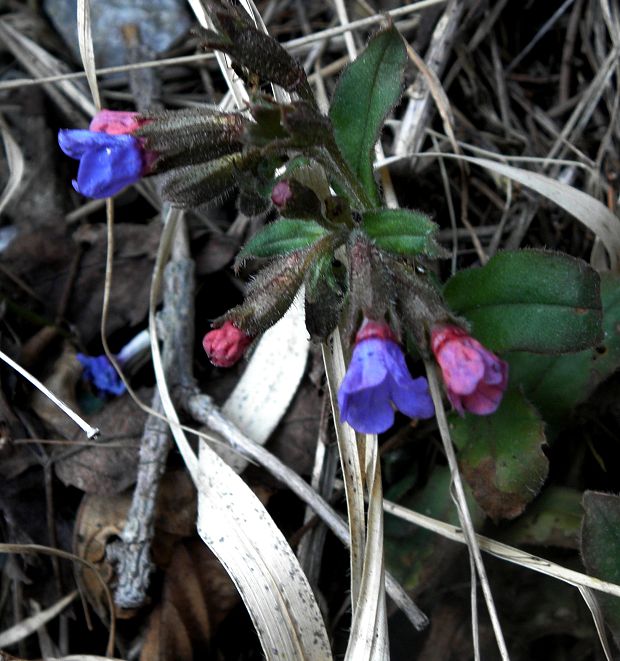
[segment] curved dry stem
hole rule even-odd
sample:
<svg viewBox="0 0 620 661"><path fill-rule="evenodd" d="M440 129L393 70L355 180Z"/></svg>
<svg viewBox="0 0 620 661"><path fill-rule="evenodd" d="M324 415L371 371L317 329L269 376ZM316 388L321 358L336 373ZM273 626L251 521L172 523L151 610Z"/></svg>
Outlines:
<svg viewBox="0 0 620 661"><path fill-rule="evenodd" d="M457 510L468 548L474 560L501 656L502 660L509 661L509 656L484 565L468 507L455 453L452 443L435 366L429 359L425 359L425 366L431 394L435 407L437 421L444 449L449 465Z"/></svg>

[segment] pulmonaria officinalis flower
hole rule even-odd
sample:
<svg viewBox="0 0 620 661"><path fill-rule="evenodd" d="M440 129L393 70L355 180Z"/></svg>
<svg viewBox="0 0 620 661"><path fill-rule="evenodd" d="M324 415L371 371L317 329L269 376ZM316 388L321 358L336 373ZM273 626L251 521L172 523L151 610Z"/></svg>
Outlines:
<svg viewBox="0 0 620 661"><path fill-rule="evenodd" d="M82 380L91 383L100 395L111 395L118 396L123 394L126 389L125 385L114 367L106 355L90 356L78 352L76 358L83 365ZM115 357L120 366L124 366L139 355L148 350L150 343L149 333L146 329L139 333L123 347Z"/></svg>
<svg viewBox="0 0 620 661"><path fill-rule="evenodd" d="M441 325L433 328L431 335L431 348L440 367L449 400L460 415L467 411L479 415L489 415L497 410L508 382L508 364L486 348L461 328L451 325Z"/></svg>
<svg viewBox="0 0 620 661"><path fill-rule="evenodd" d="M410 374L406 364L404 355L393 333L387 324L366 319L358 332L350 364L338 392L338 398L341 420L349 423L357 432L378 434L390 428L394 421L394 407L411 418L431 418L434 414L434 408L426 379L422 377L414 379Z"/></svg>
<svg viewBox="0 0 620 661"><path fill-rule="evenodd" d="M84 354L78 353L76 357L83 367L82 378L93 385L99 394L104 395L113 395L118 396L124 393L126 389L125 385L106 355L90 356Z"/></svg>
<svg viewBox="0 0 620 661"><path fill-rule="evenodd" d="M143 140L133 135L146 121L138 113L121 111L102 110L96 114L91 122L88 130L60 129L58 136L59 146L63 152L72 158L80 161L77 178L73 183L75 190L88 197L97 198L104 198L112 196L150 172L157 157L155 153L145 149Z"/></svg>
<svg viewBox="0 0 620 661"><path fill-rule="evenodd" d="M211 362L218 367L229 367L233 365L241 359L254 338L235 326L233 323L227 320L222 326L207 333L203 339L203 347Z"/></svg>

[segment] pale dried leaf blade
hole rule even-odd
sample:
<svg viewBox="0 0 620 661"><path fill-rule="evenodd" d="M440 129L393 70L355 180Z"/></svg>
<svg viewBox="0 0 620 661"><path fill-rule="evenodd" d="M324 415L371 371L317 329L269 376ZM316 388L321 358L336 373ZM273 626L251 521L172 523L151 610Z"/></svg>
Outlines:
<svg viewBox="0 0 620 661"><path fill-rule="evenodd" d="M3 117L0 114L0 129L9 170L9 178L0 198L0 215L17 190L21 182L25 169L25 164L23 155L17 143L13 137Z"/></svg>
<svg viewBox="0 0 620 661"><path fill-rule="evenodd" d="M73 591L48 608L39 612L32 616L25 619L6 630L0 633L0 648L4 648L14 644L25 638L33 633L60 614L78 595L78 591Z"/></svg>
<svg viewBox="0 0 620 661"><path fill-rule="evenodd" d="M257 630L258 636L267 658L325 661L332 658L324 623L312 591L292 550L261 503L239 476L214 453L205 442L201 442L199 464L183 431L166 382L157 335L155 311L161 290L163 270L171 249L178 211L167 212L154 272L150 299L149 322L153 365L163 407L170 424L173 435L198 491L199 510L198 529L201 536L226 569L239 590Z"/></svg>
<svg viewBox="0 0 620 661"><path fill-rule="evenodd" d="M339 329L336 329L322 348L326 375L333 415L345 489L350 537L351 562L351 595L353 614L355 615L362 578L364 562L364 549L366 541L366 529L363 481L356 435L353 429L346 423L341 422L339 412L337 397L338 388L346 373L346 367Z"/></svg>
<svg viewBox="0 0 620 661"><path fill-rule="evenodd" d="M541 174L490 160L481 158L457 156L461 159L484 168L513 180L535 191L555 203L577 219L597 236L605 246L609 256L611 268L615 269L618 265L620 257L620 220L601 202L588 194L573 187Z"/></svg>
<svg viewBox="0 0 620 661"><path fill-rule="evenodd" d="M92 29L90 15L90 0L78 0L77 9L78 40L80 53L92 97L97 109L101 108L101 104L96 74L95 58L94 53L92 37Z"/></svg>
<svg viewBox="0 0 620 661"><path fill-rule="evenodd" d="M282 319L266 332L259 341L240 380L222 407L222 414L255 442L263 445L280 422L297 390L304 373L309 349L309 341L304 321L303 290ZM218 454L239 473L246 467L247 460L224 448Z"/></svg>
<svg viewBox="0 0 620 661"><path fill-rule="evenodd" d="M205 443L201 443L199 458L199 481L197 485L199 493L198 533L220 560L235 583L254 623L265 654L267 658L322 660L331 658L330 647L320 611L301 567L287 542L259 500L246 485Z"/></svg>
<svg viewBox="0 0 620 661"><path fill-rule="evenodd" d="M388 642L383 548L383 501L380 466L378 454L378 441L376 435L366 435L362 445L366 454L366 482L368 486L368 517L362 577L357 606L355 610L345 660L350 661L383 661L389 659L389 646Z"/></svg>

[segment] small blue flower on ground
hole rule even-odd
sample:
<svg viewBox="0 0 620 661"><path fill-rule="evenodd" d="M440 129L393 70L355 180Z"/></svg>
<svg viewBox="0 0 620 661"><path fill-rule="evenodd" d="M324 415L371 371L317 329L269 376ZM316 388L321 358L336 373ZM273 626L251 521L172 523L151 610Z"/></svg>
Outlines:
<svg viewBox="0 0 620 661"><path fill-rule="evenodd" d="M118 396L124 393L126 388L120 377L108 359L105 355L91 357L84 354L78 353L76 357L83 367L83 378L94 385L99 394L109 394Z"/></svg>
<svg viewBox="0 0 620 661"><path fill-rule="evenodd" d="M394 407L403 413L413 418L431 418L434 414L434 407L428 388L428 383L424 377L413 379L408 370L402 349L385 331L377 333L370 333L363 327L358 336L358 341L353 351L351 362L338 392L341 421L349 423L357 432L381 434L394 424Z"/></svg>
<svg viewBox="0 0 620 661"><path fill-rule="evenodd" d="M60 129L58 137L60 147L65 154L80 161L77 178L73 183L74 188L83 195L94 198L105 198L116 194L124 188L140 179L143 173L144 162L142 145L138 139L130 135L114 135L88 130Z"/></svg>

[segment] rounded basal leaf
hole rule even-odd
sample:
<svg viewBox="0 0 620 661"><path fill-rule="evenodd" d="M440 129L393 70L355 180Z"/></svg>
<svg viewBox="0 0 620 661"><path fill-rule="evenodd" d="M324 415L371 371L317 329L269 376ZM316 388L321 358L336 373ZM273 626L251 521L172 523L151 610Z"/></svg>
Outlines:
<svg viewBox="0 0 620 661"><path fill-rule="evenodd" d="M396 28L392 27L375 35L370 41L366 49L343 73L338 83L331 105L329 115L333 125L337 145L353 173L362 183L366 192L375 205L379 206L379 196L372 165L372 152L385 118L400 98L403 72L406 59L406 51L401 37Z"/></svg>
<svg viewBox="0 0 620 661"><path fill-rule="evenodd" d="M583 498L583 505L585 512L581 534L581 554L588 573L606 581L616 584L620 583L620 497L616 495L589 491L585 491ZM601 593L597 593L597 598L600 603L606 621L612 631L617 644L620 644L620 599Z"/></svg>
<svg viewBox="0 0 620 661"><path fill-rule="evenodd" d="M506 355L510 367L511 381L521 387L530 401L535 404L548 424L558 429L566 424L574 407L586 401L598 386L620 367L620 278L614 274L608 273L601 276L601 291L603 310L603 328L604 336L601 342L594 347L577 353L554 356L543 356L521 352Z"/></svg>
<svg viewBox="0 0 620 661"><path fill-rule="evenodd" d="M467 414L462 418L452 414L450 421L453 441L459 450L458 458L461 469L479 504L492 519L496 520L517 517L539 491L547 475L548 461L541 448L545 442L544 424L534 407L516 390L509 390L504 396L502 403L494 414L487 416L478 416Z"/></svg>
<svg viewBox="0 0 620 661"><path fill-rule="evenodd" d="M366 234L371 237L379 248L396 254L407 255L424 254L435 257L443 251L433 238L438 228L424 213L403 209L378 209L363 213L362 227Z"/></svg>
<svg viewBox="0 0 620 661"><path fill-rule="evenodd" d="M301 250L310 246L328 232L316 222L308 220L281 219L268 225L254 236L243 248L239 254L238 260L242 260L248 257L272 257L286 254L297 250Z"/></svg>
<svg viewBox="0 0 620 661"><path fill-rule="evenodd" d="M581 350L595 345L601 338L602 310L600 296L600 282L598 274L583 261L562 254L536 250L500 252L483 267L462 271L449 280L444 290L446 300L454 312L467 318L472 324L472 335L493 351L529 351L537 353L563 353Z"/></svg>

